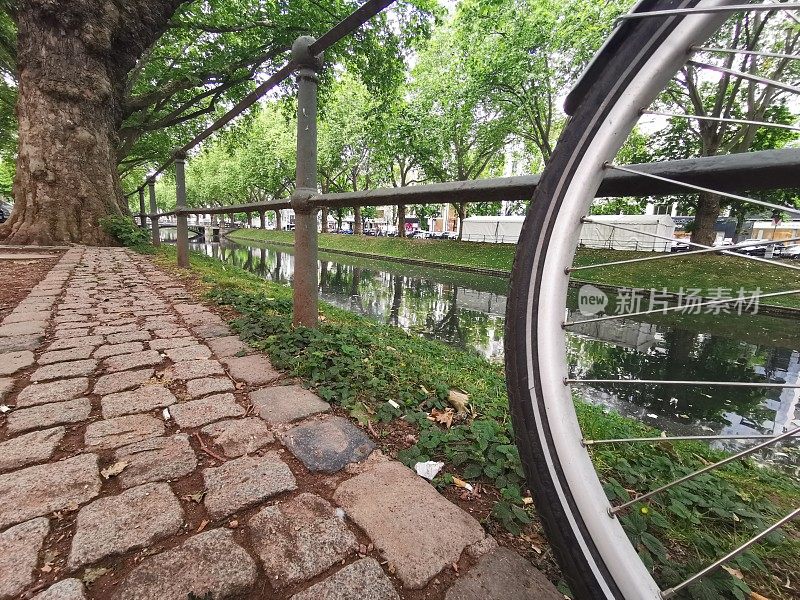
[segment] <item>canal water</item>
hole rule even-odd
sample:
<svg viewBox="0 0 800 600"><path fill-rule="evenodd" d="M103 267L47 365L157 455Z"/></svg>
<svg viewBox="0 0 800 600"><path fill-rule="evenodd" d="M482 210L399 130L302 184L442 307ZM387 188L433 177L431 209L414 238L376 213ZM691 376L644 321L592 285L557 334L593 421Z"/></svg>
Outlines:
<svg viewBox="0 0 800 600"><path fill-rule="evenodd" d="M574 328L568 339L570 365L575 377L595 379L720 380L785 383L800 383L800 321L759 315L746 317L657 315L645 320L627 319L590 323ZM389 261L370 260L331 253L320 253L320 283L321 299L331 304L427 338L439 340L494 361L503 360L503 334L507 280L449 270L416 267ZM800 423L800 389L664 386L602 385L581 390L586 398L674 434L769 434ZM288 246L225 243L193 243L193 249L252 272L271 281L290 285L293 271L293 254ZM570 298L570 320L577 317L577 292ZM735 443L725 443L730 450Z"/></svg>

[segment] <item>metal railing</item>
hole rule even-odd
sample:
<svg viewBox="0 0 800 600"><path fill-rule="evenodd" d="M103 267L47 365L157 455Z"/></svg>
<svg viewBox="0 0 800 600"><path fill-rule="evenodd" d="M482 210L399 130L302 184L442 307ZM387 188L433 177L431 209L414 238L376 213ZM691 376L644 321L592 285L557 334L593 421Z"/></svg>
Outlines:
<svg viewBox="0 0 800 600"><path fill-rule="evenodd" d="M160 245L158 218L175 215L177 222L177 262L180 267L188 267L188 233L187 214L208 214L259 213L262 229L266 226L265 212L292 208L295 213L293 298L293 320L295 325L313 327L318 324L318 234L317 213L320 208L422 204L466 203L505 200L530 200L539 180L537 175L450 182L329 194L318 194L317 165L317 98L318 76L324 65L322 53L390 5L394 0L368 0L354 12L318 39L302 35L293 44L290 60L210 126L176 151L135 190L125 196L139 194L140 222L144 227L146 217L150 220L153 245ZM244 112L269 91L296 72L298 84L296 186L290 198L224 206L192 207L186 205L185 161L187 153ZM711 186L723 192L754 191L794 187L800 167L800 149L782 149L712 157L652 163L607 170L598 192L599 197L655 196L687 193L684 183ZM174 211L157 212L155 178L174 164L175 168L176 190L176 206ZM145 208L145 188L149 196L149 213Z"/></svg>

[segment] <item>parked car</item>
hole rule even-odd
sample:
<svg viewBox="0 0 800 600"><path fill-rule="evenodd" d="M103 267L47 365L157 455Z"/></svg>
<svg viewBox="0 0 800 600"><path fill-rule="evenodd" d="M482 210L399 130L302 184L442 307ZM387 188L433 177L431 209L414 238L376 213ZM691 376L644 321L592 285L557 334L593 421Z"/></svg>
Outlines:
<svg viewBox="0 0 800 600"><path fill-rule="evenodd" d="M791 259L800 260L800 244L793 244L795 245L790 245L782 249L781 254L781 258L787 258Z"/></svg>
<svg viewBox="0 0 800 600"><path fill-rule="evenodd" d="M763 239L747 239L740 242L741 247L734 250L736 252L743 254L754 256L765 256L769 247L773 250L773 256L779 256L783 249L783 244L777 242L774 244L765 244Z"/></svg>
<svg viewBox="0 0 800 600"><path fill-rule="evenodd" d="M691 247L688 243L682 242L677 242L672 242L670 250L672 252L685 252L690 251Z"/></svg>

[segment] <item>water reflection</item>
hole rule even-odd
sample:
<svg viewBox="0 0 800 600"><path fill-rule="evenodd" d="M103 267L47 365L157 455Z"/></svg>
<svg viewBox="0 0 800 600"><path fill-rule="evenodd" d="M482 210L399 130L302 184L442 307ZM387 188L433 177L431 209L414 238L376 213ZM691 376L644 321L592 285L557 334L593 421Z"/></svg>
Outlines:
<svg viewBox="0 0 800 600"><path fill-rule="evenodd" d="M662 315L642 320L625 319L577 325L568 337L568 350L573 376L596 379L663 379L793 383L800 381L800 328L797 321L762 316L739 320L723 317L700 316L693 318ZM321 253L319 268L320 295L329 304L483 355L489 360L502 361L506 281L446 270L423 269L397 263ZM722 433L731 434L778 432L798 418L798 388L776 389L676 386L597 386L582 390L587 398L676 434ZM196 243L193 248L217 259L242 267L272 281L291 285L294 258L289 247ZM569 320L578 320L575 293L569 298Z"/></svg>

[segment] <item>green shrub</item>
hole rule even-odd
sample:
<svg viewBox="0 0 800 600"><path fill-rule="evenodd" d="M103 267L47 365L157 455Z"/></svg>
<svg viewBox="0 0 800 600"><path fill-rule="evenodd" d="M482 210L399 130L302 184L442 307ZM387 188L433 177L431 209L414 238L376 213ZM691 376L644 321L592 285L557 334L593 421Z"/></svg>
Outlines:
<svg viewBox="0 0 800 600"><path fill-rule="evenodd" d="M150 233L146 230L136 225L130 217L119 215L113 215L101 219L100 224L103 230L121 244L139 251L146 251L151 248L150 239Z"/></svg>

